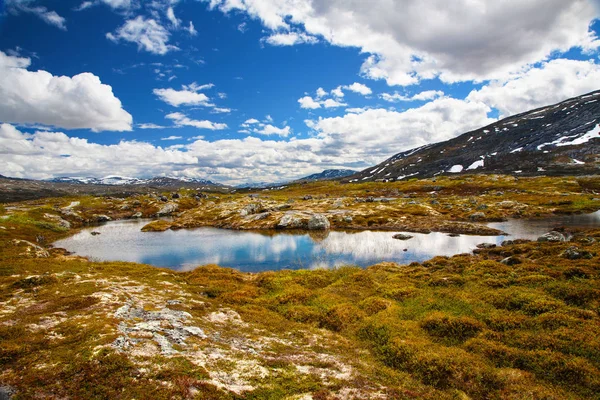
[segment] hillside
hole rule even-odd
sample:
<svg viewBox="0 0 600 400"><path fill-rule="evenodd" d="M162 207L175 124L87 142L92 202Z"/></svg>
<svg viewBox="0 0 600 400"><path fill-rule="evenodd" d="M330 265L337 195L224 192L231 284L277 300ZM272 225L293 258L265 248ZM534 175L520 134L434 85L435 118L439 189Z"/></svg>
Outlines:
<svg viewBox="0 0 600 400"><path fill-rule="evenodd" d="M600 170L600 90L570 99L554 105L544 107L509 117L488 126L466 133L447 141L428 145L399 153L377 165L345 179L346 182L375 181L392 181L405 179L411 177L424 178L447 174L472 173L491 173L529 175L574 175L597 174Z"/></svg>

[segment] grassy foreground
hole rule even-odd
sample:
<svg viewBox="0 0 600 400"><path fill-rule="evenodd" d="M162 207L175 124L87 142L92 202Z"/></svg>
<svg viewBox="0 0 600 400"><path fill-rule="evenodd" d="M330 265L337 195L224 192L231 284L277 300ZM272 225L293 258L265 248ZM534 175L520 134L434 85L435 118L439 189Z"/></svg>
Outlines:
<svg viewBox="0 0 600 400"><path fill-rule="evenodd" d="M138 211L151 216L161 205L144 196L136 199L48 199L0 207L0 386L16 392L15 398L200 399L414 399L600 399L600 229L576 233L567 243L517 243L448 258L439 256L427 262L404 265L385 263L364 269L349 267L331 270L266 272L252 275L210 265L183 273L133 263L91 262L46 246L54 240L74 233L83 222L105 214L117 219ZM523 213L567 212L598 209L593 193L599 181L562 178L531 180L527 189L521 180L499 177L494 188L483 189L487 182L441 180L441 204L454 203L452 210L467 208L475 192L477 204L496 204L496 197L519 204ZM429 199L430 191L417 191L430 182L405 182L415 190L374 184L345 186L329 183L297 186L262 195L264 202L282 203L310 192L318 205L332 197L379 196L384 189L416 194L418 205ZM197 207L209 211L220 203L257 201L243 193L191 203L186 197L178 202L182 218ZM392 204L356 203L356 207L374 207L403 207L404 199ZM446 217L459 220L465 216L457 212ZM313 200L295 200L306 208ZM64 211L75 200L74 214ZM388 218L415 217L409 212Z"/></svg>

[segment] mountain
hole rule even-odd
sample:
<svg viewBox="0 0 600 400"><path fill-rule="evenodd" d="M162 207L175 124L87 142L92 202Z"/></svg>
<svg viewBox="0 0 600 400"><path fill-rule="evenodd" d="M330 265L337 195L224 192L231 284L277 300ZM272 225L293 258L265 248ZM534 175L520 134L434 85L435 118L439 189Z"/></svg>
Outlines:
<svg viewBox="0 0 600 400"><path fill-rule="evenodd" d="M375 181L391 181L405 179L410 177L421 178L460 173L492 173L530 175L567 175L596 174L600 173L600 90L552 105L540 108L506 118L488 126L466 133L447 141L428 145L399 153L378 165L367 169L344 180L346 182Z"/></svg>
<svg viewBox="0 0 600 400"><path fill-rule="evenodd" d="M343 178L358 173L354 170L340 169L329 169L323 171L320 173L313 174L302 178L298 179L298 181L314 181L336 179Z"/></svg>
<svg viewBox="0 0 600 400"><path fill-rule="evenodd" d="M87 177L59 177L46 180L47 182L77 184L108 185L144 185L158 187L166 187L187 186L191 185L194 186L200 185L213 186L223 186L222 184L216 183L209 180L194 178L155 177L150 179L144 179L116 176L108 176L103 178Z"/></svg>

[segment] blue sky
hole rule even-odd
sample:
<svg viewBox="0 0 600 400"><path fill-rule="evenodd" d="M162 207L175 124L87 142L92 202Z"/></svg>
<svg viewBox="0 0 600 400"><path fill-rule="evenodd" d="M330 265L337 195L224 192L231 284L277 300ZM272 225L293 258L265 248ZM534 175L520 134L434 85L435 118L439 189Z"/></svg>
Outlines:
<svg viewBox="0 0 600 400"><path fill-rule="evenodd" d="M0 20L0 148L4 161L0 163L0 175L36 178L120 175L144 177L157 175L199 177L232 184L254 181L281 181L332 168L366 168L398 152L427 143L445 140L503 117L600 88L598 1L510 0L498 4L485 0L459 0L448 6L433 0L411 0L359 2L312 0L91 0L4 0Z"/></svg>

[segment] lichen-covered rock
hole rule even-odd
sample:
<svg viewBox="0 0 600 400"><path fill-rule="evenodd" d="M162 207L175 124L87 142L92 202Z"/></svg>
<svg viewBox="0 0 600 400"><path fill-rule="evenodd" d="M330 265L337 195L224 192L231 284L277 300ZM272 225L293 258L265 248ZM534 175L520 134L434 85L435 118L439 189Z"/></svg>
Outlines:
<svg viewBox="0 0 600 400"><path fill-rule="evenodd" d="M177 211L179 207L177 203L171 202L170 202L166 204L155 214L160 217L161 216L167 216Z"/></svg>
<svg viewBox="0 0 600 400"><path fill-rule="evenodd" d="M485 214L482 212L477 212L470 215L469 214L469 219L472 221L480 221L485 219Z"/></svg>
<svg viewBox="0 0 600 400"><path fill-rule="evenodd" d="M330 223L326 216L325 216L321 214L314 214L309 220L307 226L309 230L326 230L330 229Z"/></svg>
<svg viewBox="0 0 600 400"><path fill-rule="evenodd" d="M263 208L262 204L258 203L252 203L247 205L240 211L240 215L242 216L246 216L259 213L263 210Z"/></svg>
<svg viewBox="0 0 600 400"><path fill-rule="evenodd" d="M551 231L541 236L536 240L539 242L564 242L568 241L568 237L562 233L557 231Z"/></svg>
<svg viewBox="0 0 600 400"><path fill-rule="evenodd" d="M71 224L70 223L59 216L51 214L46 213L45 215L44 213L44 217L51 220L63 228L69 229L71 228Z"/></svg>
<svg viewBox="0 0 600 400"><path fill-rule="evenodd" d="M292 212L288 212L283 216L277 224L275 228L282 229L292 228L295 229L299 229L303 228L306 229L308 225L308 219L302 214Z"/></svg>

